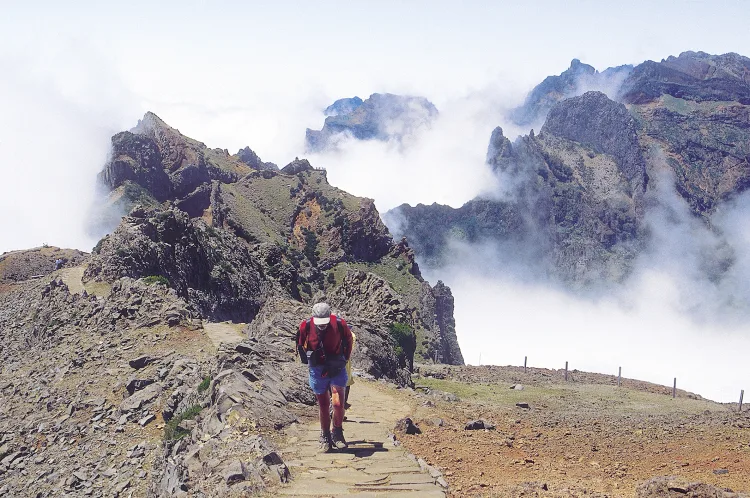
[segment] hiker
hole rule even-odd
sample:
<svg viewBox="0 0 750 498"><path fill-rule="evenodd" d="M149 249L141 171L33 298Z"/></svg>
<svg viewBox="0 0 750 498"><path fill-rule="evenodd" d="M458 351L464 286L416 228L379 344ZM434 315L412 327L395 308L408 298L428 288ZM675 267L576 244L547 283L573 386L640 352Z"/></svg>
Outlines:
<svg viewBox="0 0 750 498"><path fill-rule="evenodd" d="M302 362L309 365L309 384L317 398L321 431L319 442L322 450L328 452L333 448L344 449L348 446L343 433L344 404L345 391L348 381L346 364L351 355L353 341L351 330L344 320L332 314L330 306L326 303L317 303L312 308L312 317L300 324L297 339L297 346ZM333 402L333 428L331 431L331 418L328 405ZM329 388L332 393L329 397Z"/></svg>
<svg viewBox="0 0 750 498"><path fill-rule="evenodd" d="M60 270L63 265L63 260L59 258L55 260L55 270Z"/></svg>

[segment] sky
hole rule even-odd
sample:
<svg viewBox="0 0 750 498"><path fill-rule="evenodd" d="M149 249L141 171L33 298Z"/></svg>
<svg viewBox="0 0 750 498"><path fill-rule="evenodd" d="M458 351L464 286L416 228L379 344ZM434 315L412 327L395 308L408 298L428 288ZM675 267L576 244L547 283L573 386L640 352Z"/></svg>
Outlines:
<svg viewBox="0 0 750 498"><path fill-rule="evenodd" d="M314 165L328 168L330 183L355 194L374 198L381 212L404 202L443 203L457 206L493 186L483 161L491 129L501 124L511 138L522 132L502 122L504 111L520 103L528 91L546 76L563 72L575 57L598 68L656 60L688 50L750 55L750 37L745 36L750 15L743 2L653 1L616 2L612 1L460 2L435 1L325 2L132 1L128 2L47 2L0 0L0 252L48 244L90 250L100 235L87 230L87 221L96 198L95 177L107 159L112 134L133 127L146 111L152 111L186 135L233 152L248 144L264 160L283 165L304 154L304 129L322 127L322 110L336 99L382 92L427 96L442 112L431 133L406 152L393 150L388 144L352 145L337 154L309 156ZM467 298L475 280L444 276L455 288L459 337L468 347L466 358L474 364L474 343L470 338L468 317L478 314ZM497 290L497 299L513 294L513 285ZM620 316L601 307L602 318ZM577 322L570 317L571 331Z"/></svg>

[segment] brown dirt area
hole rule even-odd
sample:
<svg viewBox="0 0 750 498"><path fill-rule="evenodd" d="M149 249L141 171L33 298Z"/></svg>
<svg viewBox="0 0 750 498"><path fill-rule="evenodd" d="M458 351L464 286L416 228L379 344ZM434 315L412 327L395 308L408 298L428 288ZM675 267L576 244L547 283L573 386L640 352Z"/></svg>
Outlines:
<svg viewBox="0 0 750 498"><path fill-rule="evenodd" d="M638 485L653 477L674 476L739 492L750 492L750 411L737 412L737 405L723 405L680 391L674 400L669 388L627 379L620 388L612 376L574 372L566 383L555 371L530 369L527 375L518 367L422 367L421 376L415 376L415 393L402 392L403 402L413 404L413 418L424 432L420 435L401 435L402 441L411 452L442 470L450 485L450 496L582 496L633 497ZM463 430L467 421L483 418L497 426L495 430ZM446 401L446 392L456 394L460 401ZM538 483L532 492L525 483ZM509 389L520 382L524 390ZM529 408L520 408L515 403L528 403ZM442 427L435 423L437 418L443 419Z"/></svg>

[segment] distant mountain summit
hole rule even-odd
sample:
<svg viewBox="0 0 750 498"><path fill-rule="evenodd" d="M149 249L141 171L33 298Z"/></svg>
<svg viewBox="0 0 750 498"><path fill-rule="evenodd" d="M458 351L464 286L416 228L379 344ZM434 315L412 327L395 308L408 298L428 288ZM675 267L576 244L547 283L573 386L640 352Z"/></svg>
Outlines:
<svg viewBox="0 0 750 498"><path fill-rule="evenodd" d="M527 124L544 118L539 134L530 133L511 142L499 127L491 135L487 156L488 165L512 190L501 195L474 199L458 209L446 206L404 205L386 214L385 219L398 235L407 236L421 262L432 268L458 263L467 255L456 253L452 241L494 244L499 272L513 265L543 278L550 277L576 287L621 281L630 274L636 257L646 248L653 234L649 226L649 215L666 201L651 179L668 173L668 179L674 178L674 194L683 198L693 215L711 228L718 207L750 188L750 59L736 54L712 55L701 52L687 52L658 62L648 61L635 67L622 66L601 72L574 59L570 68L559 76L550 76L532 90L523 106L515 110L512 118ZM704 251L698 264L708 280L719 283L735 265L735 249L717 233L716 248ZM607 92L584 91L587 87L608 86Z"/></svg>
<svg viewBox="0 0 750 498"><path fill-rule="evenodd" d="M438 111L432 103L423 97L406 96L375 93L363 101L358 97L339 99L323 111L326 117L322 130L306 129L306 148L308 152L320 152L330 149L335 149L340 140L350 137L360 140L400 140L421 128L426 127L437 117Z"/></svg>
<svg viewBox="0 0 750 498"><path fill-rule="evenodd" d="M513 121L520 125L534 125L544 119L551 108L557 103L565 99L580 95L588 91L596 90L604 93L613 98L624 80L634 68L630 64L607 69L599 73L593 66L583 63L578 59L573 59L569 68L558 76L549 76L532 90L525 100L523 105L515 109L511 114Z"/></svg>

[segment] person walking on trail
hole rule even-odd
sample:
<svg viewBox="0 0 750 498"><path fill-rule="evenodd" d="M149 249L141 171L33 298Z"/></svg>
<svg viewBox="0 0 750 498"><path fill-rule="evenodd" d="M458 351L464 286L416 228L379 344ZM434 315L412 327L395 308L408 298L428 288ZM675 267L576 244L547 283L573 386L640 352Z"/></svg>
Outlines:
<svg viewBox="0 0 750 498"><path fill-rule="evenodd" d="M344 404L345 392L348 381L346 364L351 355L353 341L351 331L346 321L331 313L331 307L326 303L317 303L312 308L312 317L300 323L297 339L297 347L302 362L309 365L309 384L317 398L321 431L319 442L322 450L326 452L336 449L344 449L348 446L343 433ZM331 431L331 418L328 407L333 402L333 427ZM332 394L329 397L329 388Z"/></svg>

